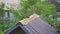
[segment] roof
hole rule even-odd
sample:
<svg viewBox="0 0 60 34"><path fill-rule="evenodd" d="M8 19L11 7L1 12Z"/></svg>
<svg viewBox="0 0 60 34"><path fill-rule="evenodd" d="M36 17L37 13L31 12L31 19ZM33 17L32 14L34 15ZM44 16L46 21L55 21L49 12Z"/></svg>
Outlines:
<svg viewBox="0 0 60 34"><path fill-rule="evenodd" d="M26 30L24 31L27 31L31 34L57 34L56 28L55 30L51 25L50 25L39 17L39 15L35 14L32 15L28 18L26 18L18 22L17 25L21 25L25 28L22 28ZM7 33L9 31L8 29ZM22 24L19 24L20 23ZM13 28L14 28L14 27L13 26ZM12 28L11 27L11 29L12 29Z"/></svg>
<svg viewBox="0 0 60 34"><path fill-rule="evenodd" d="M19 22L17 23L8 29L7 28L7 32L6 30L3 34L8 34L14 30L19 27L24 31L27 33L25 34L29 34L31 33L27 30L29 29L25 29L27 28L25 27Z"/></svg>
<svg viewBox="0 0 60 34"><path fill-rule="evenodd" d="M31 21L39 17L40 16L34 13L33 15L29 16L29 18L26 18L20 21L18 22L20 22L24 25L26 25Z"/></svg>

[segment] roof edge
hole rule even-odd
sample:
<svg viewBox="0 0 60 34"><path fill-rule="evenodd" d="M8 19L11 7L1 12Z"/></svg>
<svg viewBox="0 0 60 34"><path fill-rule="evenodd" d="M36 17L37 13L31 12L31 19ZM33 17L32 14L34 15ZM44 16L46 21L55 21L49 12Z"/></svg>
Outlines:
<svg viewBox="0 0 60 34"><path fill-rule="evenodd" d="M35 19L41 17L35 13L32 15L28 17L30 18L26 18L20 21L18 22L20 22L24 25L26 25L31 21Z"/></svg>

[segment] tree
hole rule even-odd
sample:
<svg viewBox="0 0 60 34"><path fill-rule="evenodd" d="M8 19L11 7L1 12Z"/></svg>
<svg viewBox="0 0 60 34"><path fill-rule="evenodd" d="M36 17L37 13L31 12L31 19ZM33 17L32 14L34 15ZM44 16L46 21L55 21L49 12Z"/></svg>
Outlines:
<svg viewBox="0 0 60 34"><path fill-rule="evenodd" d="M0 6L0 22L1 26L0 26L3 31L3 29L4 25L3 27L4 22L4 18L5 12L4 8L5 4L3 2Z"/></svg>
<svg viewBox="0 0 60 34"><path fill-rule="evenodd" d="M3 2L0 6L0 19L2 20L5 14L4 7L5 6Z"/></svg>

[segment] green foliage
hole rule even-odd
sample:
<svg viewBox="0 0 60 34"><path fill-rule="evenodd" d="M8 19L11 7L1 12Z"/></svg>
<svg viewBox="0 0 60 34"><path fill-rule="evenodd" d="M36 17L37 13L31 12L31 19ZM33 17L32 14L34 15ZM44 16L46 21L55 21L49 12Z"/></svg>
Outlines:
<svg viewBox="0 0 60 34"><path fill-rule="evenodd" d="M0 16L3 17L5 15L4 6L6 6L2 3L0 6Z"/></svg>
<svg viewBox="0 0 60 34"><path fill-rule="evenodd" d="M3 28L4 18L3 18L5 14L5 12L4 8L5 4L3 2L0 6L0 34L2 34Z"/></svg>
<svg viewBox="0 0 60 34"><path fill-rule="evenodd" d="M52 14L55 10L56 12L56 7L52 4L48 2L43 2L40 0L29 0L31 1L28 0L28 1L21 3L24 5L20 5L26 9L22 9L24 11L26 11L26 13L29 12L29 11L34 13L34 12L40 15L42 12L45 16L46 15ZM32 3L31 4L31 2L32 2ZM25 5L25 3L26 3L26 4ZM28 8L26 8L26 7L27 7ZM28 10L28 11L27 12L27 10ZM51 12L51 10L52 10L52 11Z"/></svg>
<svg viewBox="0 0 60 34"><path fill-rule="evenodd" d="M2 34L2 31L0 31L0 34Z"/></svg>
<svg viewBox="0 0 60 34"><path fill-rule="evenodd" d="M56 6L55 5L45 1L37 0L21 0L19 6L18 5L19 8L15 10L11 8L10 7L10 12L14 15L14 19L9 21L8 25L5 26L5 31L7 29L17 22L33 14L34 13L39 14L37 15L41 15L43 16L39 16L53 26L58 29L60 29L60 24L59 26L60 21L54 20L53 17L56 18L57 18L56 10ZM4 16L5 11L4 11L3 7L4 9L4 4L2 4L0 8L0 16ZM5 22L3 21L1 22L0 27L1 32L2 30L2 25L3 27L2 23L3 24L2 22ZM54 15L50 17L49 16L49 15Z"/></svg>

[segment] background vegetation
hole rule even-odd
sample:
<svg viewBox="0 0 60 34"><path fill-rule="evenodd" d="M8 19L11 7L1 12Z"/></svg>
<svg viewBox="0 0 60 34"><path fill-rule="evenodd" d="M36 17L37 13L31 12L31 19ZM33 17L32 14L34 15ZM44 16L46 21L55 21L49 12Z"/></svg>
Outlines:
<svg viewBox="0 0 60 34"><path fill-rule="evenodd" d="M5 5L4 4L0 5L0 34L2 34L5 30L6 32L6 28L7 29L13 25L17 22L25 18L26 18L34 13L38 14L38 16L39 14L41 18L47 22L52 26L56 28L58 30L60 30L60 21L57 20L58 14L57 16L56 7L55 5L50 3L51 2L47 2L46 0L41 1L43 0L20 0L20 2L17 8L16 9L10 8L8 9L10 9L9 12L10 13L14 14L12 15L14 16L10 18L10 15L8 19L8 17L6 18L4 18L5 14L5 10L4 9ZM6 20L7 18L7 22L6 24ZM12 18L13 18L13 19L12 20Z"/></svg>

